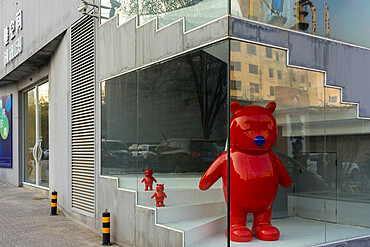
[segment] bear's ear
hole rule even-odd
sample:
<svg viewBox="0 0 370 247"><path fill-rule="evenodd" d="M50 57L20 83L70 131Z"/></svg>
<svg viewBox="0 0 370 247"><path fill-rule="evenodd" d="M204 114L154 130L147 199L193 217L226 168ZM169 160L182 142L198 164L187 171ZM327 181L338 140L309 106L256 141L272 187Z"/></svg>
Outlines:
<svg viewBox="0 0 370 247"><path fill-rule="evenodd" d="M266 107L267 111L271 113L273 113L275 111L276 107L276 103L274 102L270 102Z"/></svg>
<svg viewBox="0 0 370 247"><path fill-rule="evenodd" d="M152 172L152 169L148 170Z"/></svg>
<svg viewBox="0 0 370 247"><path fill-rule="evenodd" d="M243 108L240 104L240 103L235 101L230 104L230 108L232 113L235 114Z"/></svg>

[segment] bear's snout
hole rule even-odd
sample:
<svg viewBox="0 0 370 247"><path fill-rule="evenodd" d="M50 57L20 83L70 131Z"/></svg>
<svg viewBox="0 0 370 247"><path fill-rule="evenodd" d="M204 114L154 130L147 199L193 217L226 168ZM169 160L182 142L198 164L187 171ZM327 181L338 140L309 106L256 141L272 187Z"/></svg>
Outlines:
<svg viewBox="0 0 370 247"><path fill-rule="evenodd" d="M254 143L258 146L262 146L264 145L266 140L265 139L263 136L257 136L256 138L255 136Z"/></svg>

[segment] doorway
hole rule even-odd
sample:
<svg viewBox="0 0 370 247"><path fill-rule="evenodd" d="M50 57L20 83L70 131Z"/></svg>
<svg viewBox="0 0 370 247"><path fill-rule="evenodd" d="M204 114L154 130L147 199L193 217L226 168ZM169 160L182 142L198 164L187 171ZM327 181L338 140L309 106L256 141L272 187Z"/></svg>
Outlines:
<svg viewBox="0 0 370 247"><path fill-rule="evenodd" d="M23 156L24 182L38 186L48 188L49 186L49 82L38 85L29 90L24 92L22 96L23 100Z"/></svg>

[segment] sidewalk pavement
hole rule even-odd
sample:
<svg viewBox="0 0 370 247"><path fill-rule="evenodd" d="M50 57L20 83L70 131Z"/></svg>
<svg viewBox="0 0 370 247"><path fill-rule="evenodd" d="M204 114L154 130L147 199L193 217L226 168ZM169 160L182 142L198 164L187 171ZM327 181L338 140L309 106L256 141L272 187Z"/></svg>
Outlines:
<svg viewBox="0 0 370 247"><path fill-rule="evenodd" d="M102 246L102 241L101 237L70 220L61 214L54 216L50 216L50 200L45 196L33 191L23 188L0 184L0 247L46 247L59 246L63 247L72 246Z"/></svg>

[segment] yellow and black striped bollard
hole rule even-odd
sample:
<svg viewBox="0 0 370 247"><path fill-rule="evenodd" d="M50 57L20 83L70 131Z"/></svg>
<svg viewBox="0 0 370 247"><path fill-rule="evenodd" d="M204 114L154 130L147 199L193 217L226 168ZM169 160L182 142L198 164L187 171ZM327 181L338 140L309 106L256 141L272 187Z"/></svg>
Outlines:
<svg viewBox="0 0 370 247"><path fill-rule="evenodd" d="M106 208L105 212L102 213L102 239L103 237L102 245L111 245L110 240L110 214Z"/></svg>
<svg viewBox="0 0 370 247"><path fill-rule="evenodd" d="M51 215L57 215L57 191L54 190L52 193L51 198Z"/></svg>

